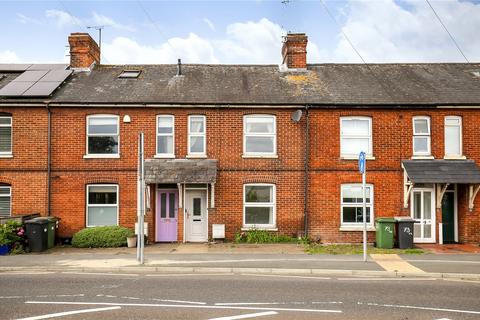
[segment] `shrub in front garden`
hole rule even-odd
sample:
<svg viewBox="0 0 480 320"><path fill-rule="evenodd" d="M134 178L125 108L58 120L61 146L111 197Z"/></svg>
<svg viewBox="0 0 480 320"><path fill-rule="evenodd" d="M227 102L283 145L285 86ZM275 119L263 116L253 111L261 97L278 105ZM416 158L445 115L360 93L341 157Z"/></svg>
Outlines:
<svg viewBox="0 0 480 320"><path fill-rule="evenodd" d="M118 226L105 226L103 227L93 227L84 229L74 234L72 241L72 246L79 248L89 248L112 247L121 247L127 245L127 237L133 237L134 235L133 230L124 227Z"/></svg>
<svg viewBox="0 0 480 320"><path fill-rule="evenodd" d="M19 253L23 253L26 245L26 237L24 228L22 223L14 221L9 221L4 224L0 224L0 245L7 245L11 248L13 253L17 254Z"/></svg>
<svg viewBox="0 0 480 320"><path fill-rule="evenodd" d="M234 242L239 243L293 243L297 242L297 239L289 236L283 235L277 233L273 233L266 230L251 229L247 231L236 233Z"/></svg>

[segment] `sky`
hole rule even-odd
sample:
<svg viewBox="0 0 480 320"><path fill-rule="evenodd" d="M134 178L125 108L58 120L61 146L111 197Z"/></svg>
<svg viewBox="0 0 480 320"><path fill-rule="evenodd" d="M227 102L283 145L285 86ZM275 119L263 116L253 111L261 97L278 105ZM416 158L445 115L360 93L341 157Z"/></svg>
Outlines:
<svg viewBox="0 0 480 320"><path fill-rule="evenodd" d="M184 63L223 64L281 64L282 37L288 32L305 32L309 38L307 58L308 63L361 63L362 59L368 63L411 62L466 62L464 58L425 0L322 0L307 0L181 1L70 1L66 0L48 1L0 1L0 59L0 63L41 63L68 62L68 35L73 32L89 32L98 42L98 32L92 26L104 26L102 33L102 64L148 64L175 63L179 57ZM470 62L480 62L480 0L429 0L439 17Z"/></svg>

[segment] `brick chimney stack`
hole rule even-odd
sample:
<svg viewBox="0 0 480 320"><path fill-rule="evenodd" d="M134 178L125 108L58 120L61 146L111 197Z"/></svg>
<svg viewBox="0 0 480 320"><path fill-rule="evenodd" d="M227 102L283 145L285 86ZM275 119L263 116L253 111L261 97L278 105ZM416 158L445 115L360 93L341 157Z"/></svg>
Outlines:
<svg viewBox="0 0 480 320"><path fill-rule="evenodd" d="M72 69L83 70L89 70L94 63L99 65L100 61L100 50L98 45L92 37L87 33L71 33L68 39L70 47L70 66Z"/></svg>
<svg viewBox="0 0 480 320"><path fill-rule="evenodd" d="M306 50L308 39L305 33L288 33L284 39L284 42L282 48L283 64L285 64L288 69L306 69L307 65L307 61L306 56L307 52Z"/></svg>

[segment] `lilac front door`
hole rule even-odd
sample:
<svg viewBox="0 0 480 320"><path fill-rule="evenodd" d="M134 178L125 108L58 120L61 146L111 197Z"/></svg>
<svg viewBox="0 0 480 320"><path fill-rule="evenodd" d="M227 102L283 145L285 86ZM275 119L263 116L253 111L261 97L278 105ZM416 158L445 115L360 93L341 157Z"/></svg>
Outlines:
<svg viewBox="0 0 480 320"><path fill-rule="evenodd" d="M177 241L178 210L178 192L175 190L157 190L156 201L157 205L156 216L156 242L166 242Z"/></svg>

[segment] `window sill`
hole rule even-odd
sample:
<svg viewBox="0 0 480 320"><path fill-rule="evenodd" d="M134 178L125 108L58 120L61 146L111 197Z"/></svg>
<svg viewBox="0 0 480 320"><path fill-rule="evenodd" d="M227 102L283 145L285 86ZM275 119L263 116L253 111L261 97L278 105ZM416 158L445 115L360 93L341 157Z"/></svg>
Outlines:
<svg viewBox="0 0 480 320"><path fill-rule="evenodd" d="M358 160L358 156L341 156L340 158L343 160ZM366 160L375 160L377 159L373 156L366 155Z"/></svg>
<svg viewBox="0 0 480 320"><path fill-rule="evenodd" d="M175 159L175 155L165 155L157 154L153 156L155 157L153 158L162 159Z"/></svg>
<svg viewBox="0 0 480 320"><path fill-rule="evenodd" d="M466 156L444 156L444 159L447 160L463 160L467 159Z"/></svg>
<svg viewBox="0 0 480 320"><path fill-rule="evenodd" d="M278 155L257 155L245 154L241 156L243 157L241 158L260 158L273 159L277 159L278 157Z"/></svg>
<svg viewBox="0 0 480 320"><path fill-rule="evenodd" d="M411 159L414 160L427 160L436 159L432 156L425 156L417 155L413 155Z"/></svg>
<svg viewBox="0 0 480 320"><path fill-rule="evenodd" d="M187 155L186 158L189 159L206 159L207 157L207 155Z"/></svg>
<svg viewBox="0 0 480 320"><path fill-rule="evenodd" d="M341 226L339 230L342 231L363 231L363 225L361 226ZM376 231L376 228L373 226L371 226L367 225L367 231Z"/></svg>
<svg viewBox="0 0 480 320"><path fill-rule="evenodd" d="M0 154L0 158L13 158L13 154L9 153L11 154Z"/></svg>
<svg viewBox="0 0 480 320"><path fill-rule="evenodd" d="M278 231L278 228L274 227L270 227L254 226L245 226L241 228L241 231L261 230L268 231Z"/></svg>
<svg viewBox="0 0 480 320"><path fill-rule="evenodd" d="M84 155L83 158L86 159L119 159L120 157L120 155L119 154L111 155L99 155L101 154L96 155L90 154L92 155Z"/></svg>

